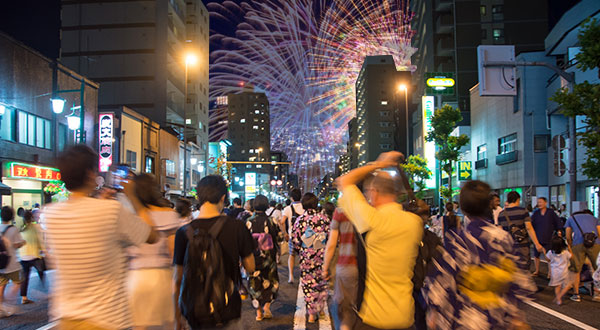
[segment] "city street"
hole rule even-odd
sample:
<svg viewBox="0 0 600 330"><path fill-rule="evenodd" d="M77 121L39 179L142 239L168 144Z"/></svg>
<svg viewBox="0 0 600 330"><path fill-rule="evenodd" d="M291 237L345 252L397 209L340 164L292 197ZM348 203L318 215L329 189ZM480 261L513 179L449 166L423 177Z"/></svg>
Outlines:
<svg viewBox="0 0 600 330"><path fill-rule="evenodd" d="M598 317L598 310L600 303L592 302L590 295L582 295L582 302L578 303L565 299L562 306L557 306L552 303L554 293L552 288L547 287L547 281L540 276L537 280L538 286L543 287L543 291L536 294L534 301L531 305L524 305L523 309L533 330L557 330L596 329L600 328L600 317ZM244 329L253 330L261 329L270 330L297 329L322 330L334 329L333 321L328 317L314 324L308 324L307 318L302 315L304 304L303 300L298 298L298 273L294 285L287 284L287 267L279 266L279 276L282 281L277 301L272 305L273 319L259 322L255 321L255 314L249 300L244 302L242 320L243 318ZM13 330L26 330L51 329L52 324L48 325L47 309L48 303L46 290L42 287L36 273L31 276L30 298L37 302L33 305L19 306L20 312L8 318L0 319L0 329ZM52 278L52 272L49 272L49 278Z"/></svg>

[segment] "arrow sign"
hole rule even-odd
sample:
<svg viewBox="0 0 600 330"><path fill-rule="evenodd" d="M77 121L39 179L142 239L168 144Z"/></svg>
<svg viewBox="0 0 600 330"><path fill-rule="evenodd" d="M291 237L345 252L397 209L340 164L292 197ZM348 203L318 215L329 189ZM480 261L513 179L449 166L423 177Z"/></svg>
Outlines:
<svg viewBox="0 0 600 330"><path fill-rule="evenodd" d="M471 162L469 161L459 161L459 174L458 172L459 177L459 181L467 181L472 179L472 175Z"/></svg>

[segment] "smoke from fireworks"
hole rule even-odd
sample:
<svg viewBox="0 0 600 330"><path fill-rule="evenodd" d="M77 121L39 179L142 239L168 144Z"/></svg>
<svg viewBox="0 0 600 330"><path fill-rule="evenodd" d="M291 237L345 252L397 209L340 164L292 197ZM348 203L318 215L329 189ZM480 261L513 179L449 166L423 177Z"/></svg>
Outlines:
<svg viewBox="0 0 600 330"><path fill-rule="evenodd" d="M213 33L210 40L224 46L225 50L216 50L211 53L212 63L210 69L211 98L241 91L241 86L250 85L266 93L270 103L271 119L271 149L284 151L292 162L292 170L305 180L301 184L305 189L314 185L322 176L333 171L338 157L346 149L346 133L348 121L355 116L355 82L365 57L371 55L392 55L398 69L411 70L410 58L416 50L409 45L413 32L410 28L411 14L408 10L408 0L268 0L257 2L244 2L238 5L230 1L207 4L213 20L217 20L222 24L230 24L243 16L243 22L237 25L235 38ZM221 107L211 113L211 122L222 122L226 119L225 108Z"/></svg>

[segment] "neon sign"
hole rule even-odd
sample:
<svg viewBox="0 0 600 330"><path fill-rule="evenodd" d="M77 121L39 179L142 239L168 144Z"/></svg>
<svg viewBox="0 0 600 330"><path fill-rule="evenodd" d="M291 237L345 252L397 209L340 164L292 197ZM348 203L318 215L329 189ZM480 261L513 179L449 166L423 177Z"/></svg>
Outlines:
<svg viewBox="0 0 600 330"><path fill-rule="evenodd" d="M424 157L427 163L427 168L431 171L432 175L430 179L425 181L427 188L436 188L435 172L436 174L435 148L435 142L429 142L424 140L428 133L432 130L431 122L431 118L434 113L434 96L423 96L422 99L423 136L424 144L423 142L424 150Z"/></svg>
<svg viewBox="0 0 600 330"><path fill-rule="evenodd" d="M455 83L454 79L450 78L428 78L426 82L427 86L432 87L452 87L456 84Z"/></svg>
<svg viewBox="0 0 600 330"><path fill-rule="evenodd" d="M18 178L31 179L45 181L58 181L62 178L59 170L54 168L45 167L27 164L12 162L7 164L9 170L8 177L13 178Z"/></svg>
<svg viewBox="0 0 600 330"><path fill-rule="evenodd" d="M113 152L113 114L100 114L99 119L99 172L107 172L112 164Z"/></svg>

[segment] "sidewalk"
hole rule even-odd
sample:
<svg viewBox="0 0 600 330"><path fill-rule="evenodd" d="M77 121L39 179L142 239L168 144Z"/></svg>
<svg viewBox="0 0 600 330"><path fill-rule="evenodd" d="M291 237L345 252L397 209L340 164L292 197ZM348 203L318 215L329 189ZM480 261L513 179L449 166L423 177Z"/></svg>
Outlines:
<svg viewBox="0 0 600 330"><path fill-rule="evenodd" d="M36 271L32 271L31 274L28 292L28 297L36 303L25 305L20 305L20 297L18 292L16 297L7 297L6 302L17 310L15 314L9 317L0 318L0 329L9 330L34 330L40 328L48 323L48 289L44 287L40 281ZM46 283L51 283L54 275L52 270L46 273ZM6 292L9 292L11 285L8 285Z"/></svg>

